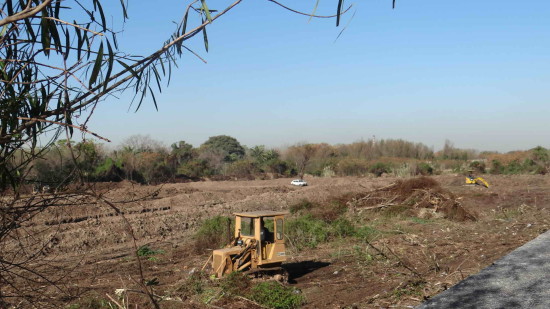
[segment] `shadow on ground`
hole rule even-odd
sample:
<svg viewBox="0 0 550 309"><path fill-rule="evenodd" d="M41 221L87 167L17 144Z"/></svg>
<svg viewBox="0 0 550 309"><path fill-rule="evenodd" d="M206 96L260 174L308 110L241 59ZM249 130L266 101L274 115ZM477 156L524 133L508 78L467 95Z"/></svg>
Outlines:
<svg viewBox="0 0 550 309"><path fill-rule="evenodd" d="M298 282L294 279L297 279L316 270L331 265L327 262L311 261L302 261L300 262L284 264L283 267L289 274L288 282L293 284Z"/></svg>

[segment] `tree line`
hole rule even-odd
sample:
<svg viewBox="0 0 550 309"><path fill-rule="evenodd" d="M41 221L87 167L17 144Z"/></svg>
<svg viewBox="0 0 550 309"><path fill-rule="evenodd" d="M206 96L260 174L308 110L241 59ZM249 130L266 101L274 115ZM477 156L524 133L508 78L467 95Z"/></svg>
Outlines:
<svg viewBox="0 0 550 309"><path fill-rule="evenodd" d="M478 173L490 172L496 174L533 173L543 174L547 172L550 160L548 150L540 146L529 151L501 154L494 152L478 152L474 150L457 148L447 140L443 149L437 152L423 144L397 139L359 141L349 144L330 145L325 143L310 144L300 143L282 149L268 148L262 145L250 147L243 146L236 138L225 135L213 136L198 147L181 140L167 147L161 142L148 136L136 135L126 139L116 149L108 150L103 144L93 140L73 141L61 140L39 151L43 154L31 164L28 171L21 171L35 185L54 187L72 183L87 182L102 182L127 180L143 184L154 184L170 182L195 181L205 179L219 180L238 179L258 179L285 177L302 177L306 174L317 176L356 176L392 174L399 176L436 174L447 171L458 172L474 169Z"/></svg>

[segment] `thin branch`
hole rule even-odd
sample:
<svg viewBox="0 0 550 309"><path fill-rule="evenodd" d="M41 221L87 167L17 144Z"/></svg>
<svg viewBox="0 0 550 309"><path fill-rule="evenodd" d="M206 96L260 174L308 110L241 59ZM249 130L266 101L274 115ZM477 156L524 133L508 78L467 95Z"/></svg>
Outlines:
<svg viewBox="0 0 550 309"><path fill-rule="evenodd" d="M31 7L29 6L22 11L14 14L14 15L9 16L1 20L0 21L0 27L11 23L17 22L17 21L31 17L37 14L52 2L52 0L44 0L43 2L35 7ZM29 1L30 5L31 1Z"/></svg>
<svg viewBox="0 0 550 309"><path fill-rule="evenodd" d="M284 8L285 9L297 14L318 18L333 18L338 16L338 14L336 15L325 16L319 15L315 15L298 11L286 6L281 3L274 0L268 0L266 1L271 2ZM351 4L347 9L340 13L340 16L344 14L348 11L353 7L353 4Z"/></svg>
<svg viewBox="0 0 550 309"><path fill-rule="evenodd" d="M36 118L20 117L16 117L21 120L34 121L45 122L59 125L67 127L71 127L90 134L102 140L104 140L108 142L112 142L110 140L88 130L81 126L78 126L60 122L42 119Z"/></svg>
<svg viewBox="0 0 550 309"><path fill-rule="evenodd" d="M44 19L54 20L55 21L81 29L81 30L89 32L95 34L95 35L104 36L104 34L102 33L96 32L81 26L71 23L65 21L52 17L44 17Z"/></svg>

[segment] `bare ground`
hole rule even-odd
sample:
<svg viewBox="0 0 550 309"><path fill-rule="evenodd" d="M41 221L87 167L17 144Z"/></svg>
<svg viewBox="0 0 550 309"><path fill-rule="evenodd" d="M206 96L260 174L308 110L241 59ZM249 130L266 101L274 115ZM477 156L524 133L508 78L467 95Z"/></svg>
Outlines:
<svg viewBox="0 0 550 309"><path fill-rule="evenodd" d="M430 218L393 214L385 208L359 212L348 211L347 216L356 222L373 227L377 234L369 243L359 240L337 239L314 249L293 253L286 266L291 275L290 284L299 288L307 299L304 308L409 308L446 289L479 270L548 229L550 225L550 176L486 176L491 188L464 186L462 176L447 175L432 177L453 194L464 208L476 216L477 221L455 221L436 217ZM127 229L126 219L132 225L140 246L146 244L163 252L157 259L144 261L145 278L158 278L159 284L155 289L158 295L174 294L193 269L201 269L208 256L195 254L192 236L202 219L218 215L230 216L232 212L264 209L283 210L304 199L322 203L346 194L359 194L394 183L396 178L387 177L377 178L346 177L342 178L308 178L310 186L299 188L290 186L290 179L182 183L157 186L140 186L128 182L98 185L97 192L105 192L106 200L124 202L116 204L125 216L119 215L109 206L93 204L47 212L34 219L34 226L45 229L44 235L53 239L45 259L63 261L63 266L74 269L66 274L64 289L73 296L63 296L54 290L49 292L59 303L70 304L94 295L103 297L119 288L135 288L137 275L133 254L134 246ZM195 298L162 302L165 308L204 308ZM242 299L226 300L212 305L224 308L254 308L254 304ZM146 305L140 295L130 296L130 303Z"/></svg>

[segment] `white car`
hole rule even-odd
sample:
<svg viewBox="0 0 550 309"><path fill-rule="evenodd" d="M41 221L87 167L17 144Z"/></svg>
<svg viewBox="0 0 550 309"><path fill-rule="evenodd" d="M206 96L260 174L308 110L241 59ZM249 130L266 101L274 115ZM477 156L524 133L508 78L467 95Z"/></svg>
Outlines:
<svg viewBox="0 0 550 309"><path fill-rule="evenodd" d="M291 185L300 186L306 186L308 185L307 182L301 179L296 179L291 181Z"/></svg>

